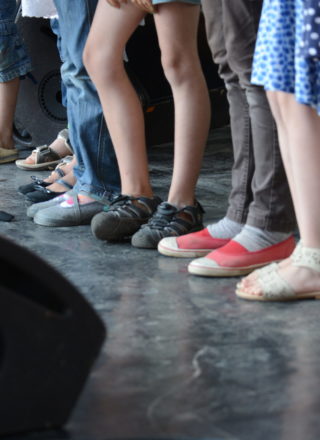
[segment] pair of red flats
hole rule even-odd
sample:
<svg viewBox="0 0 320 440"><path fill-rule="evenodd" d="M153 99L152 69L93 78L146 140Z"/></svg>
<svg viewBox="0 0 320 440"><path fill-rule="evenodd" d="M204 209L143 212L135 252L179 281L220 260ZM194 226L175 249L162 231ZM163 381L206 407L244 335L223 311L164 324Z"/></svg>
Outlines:
<svg viewBox="0 0 320 440"><path fill-rule="evenodd" d="M195 258L188 266L188 273L210 277L228 277L245 275L251 272L255 269L266 265L272 262L280 261L290 256L296 245L293 235L285 240L276 244L254 252L249 251L237 242L231 239L223 239L213 238L210 234L207 228L203 230L178 237L167 237L162 239L158 245L158 251L162 254L168 256L184 258Z"/></svg>

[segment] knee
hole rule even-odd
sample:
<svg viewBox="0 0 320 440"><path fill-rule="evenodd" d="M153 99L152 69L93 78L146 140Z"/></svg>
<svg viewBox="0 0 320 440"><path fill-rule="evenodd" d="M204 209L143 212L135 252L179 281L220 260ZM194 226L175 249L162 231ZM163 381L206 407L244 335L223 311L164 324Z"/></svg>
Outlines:
<svg viewBox="0 0 320 440"><path fill-rule="evenodd" d="M177 52L169 54L162 55L161 62L162 60L162 65L165 75L172 87L176 84L180 84L184 82L192 77L191 68L193 68L192 64L189 59L187 59Z"/></svg>
<svg viewBox="0 0 320 440"><path fill-rule="evenodd" d="M98 57L94 48L87 44L83 52L83 63L89 75L94 83L95 83L98 78L97 72L99 72L100 62L99 57Z"/></svg>
<svg viewBox="0 0 320 440"><path fill-rule="evenodd" d="M116 63L112 54L106 52L101 50L95 46L91 46L89 43L85 47L83 54L83 62L86 69L91 79L98 88L100 84L104 84L111 81L117 77L119 67L118 63Z"/></svg>

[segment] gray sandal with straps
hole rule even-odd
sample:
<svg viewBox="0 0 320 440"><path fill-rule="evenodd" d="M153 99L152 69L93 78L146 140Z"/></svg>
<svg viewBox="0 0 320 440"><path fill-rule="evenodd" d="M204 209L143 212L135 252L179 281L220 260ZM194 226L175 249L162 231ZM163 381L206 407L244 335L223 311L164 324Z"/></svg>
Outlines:
<svg viewBox="0 0 320 440"><path fill-rule="evenodd" d="M36 148L31 152L34 154L34 163L26 163L24 159L20 160L16 160L16 166L21 169L26 170L36 170L38 171L55 169L53 168L58 165L63 158L53 149L47 145L43 145ZM57 138L63 140L66 147L72 155L72 149L69 143L68 138L68 130L66 129L58 133Z"/></svg>

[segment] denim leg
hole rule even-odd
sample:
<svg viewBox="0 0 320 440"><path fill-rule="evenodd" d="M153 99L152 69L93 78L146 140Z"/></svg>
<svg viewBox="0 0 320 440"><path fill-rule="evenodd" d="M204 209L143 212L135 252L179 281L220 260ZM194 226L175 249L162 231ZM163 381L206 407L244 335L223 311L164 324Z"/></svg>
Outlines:
<svg viewBox="0 0 320 440"><path fill-rule="evenodd" d="M251 183L254 171L254 163L249 106L246 97L245 91L240 85L238 75L232 71L228 63L228 56L225 45L223 15L222 0L204 0L202 2L208 40L211 52L215 63L218 64L220 77L223 79L227 90L227 96L229 104L230 121L234 160L232 171L232 188L229 197L229 206L227 212L227 217L239 223L246 223L249 207L253 197L251 189Z"/></svg>
<svg viewBox="0 0 320 440"><path fill-rule="evenodd" d="M82 54L98 0L55 0L55 4L58 9L61 40L61 55L63 62L61 70L62 78L67 90L67 109L70 141L76 155L78 163L74 170L77 181L75 188L76 192L87 195L107 203L112 196L120 191L120 178L116 159L112 143L106 126L97 92L85 69L82 59Z"/></svg>
<svg viewBox="0 0 320 440"><path fill-rule="evenodd" d="M51 28L53 32L57 37L57 46L60 56L60 57L62 61L61 49L62 51L61 44L61 38L59 24L59 20L56 18L50 20L50 22ZM63 82L62 77L61 80L61 87L62 101L62 105L67 108L67 104L66 87Z"/></svg>
<svg viewBox="0 0 320 440"><path fill-rule="evenodd" d="M273 231L288 232L293 230L296 224L291 197L280 154L276 128L265 93L263 88L252 85L250 81L254 49L263 0L204 0L203 4L215 14L214 2L220 2L221 19L228 64L231 71L237 75L247 106L251 133L252 151L248 157L248 147L244 148L245 142L239 151L239 162L244 161L251 173L251 183L247 181L251 186L251 190L247 187L252 198L249 208L246 223L259 228ZM227 216L237 221L237 215L231 203ZM243 104L238 98L238 103L234 102L237 108L234 114L240 114ZM244 190L238 178L233 184L233 191L238 183L240 191ZM239 128L234 130L239 139L241 132ZM232 117L231 122L241 124L240 118L237 122ZM227 89L229 89L228 81L224 79L227 83ZM214 32L219 30L215 27Z"/></svg>
<svg viewBox="0 0 320 440"><path fill-rule="evenodd" d="M32 70L31 62L27 54L18 32L16 24L14 23L16 11L16 0L1 0L0 3L0 82L6 82L19 77L25 75Z"/></svg>

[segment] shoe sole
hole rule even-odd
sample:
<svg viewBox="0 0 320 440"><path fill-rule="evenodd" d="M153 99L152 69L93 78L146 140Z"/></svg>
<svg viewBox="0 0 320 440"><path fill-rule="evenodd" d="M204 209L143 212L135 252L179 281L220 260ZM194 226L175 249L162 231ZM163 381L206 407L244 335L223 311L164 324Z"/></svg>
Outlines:
<svg viewBox="0 0 320 440"><path fill-rule="evenodd" d="M8 156L8 157L4 159L0 159L0 164L10 163L11 162L15 162L17 158L16 154L15 156Z"/></svg>
<svg viewBox="0 0 320 440"><path fill-rule="evenodd" d="M270 263L266 263L253 265L251 266L241 267L235 268L229 267L221 268L223 267L212 268L200 267L190 265L188 268L188 272L191 274L196 275L208 277L230 277L246 275L250 273L257 268L265 266Z"/></svg>
<svg viewBox="0 0 320 440"><path fill-rule="evenodd" d="M158 246L158 251L163 255L171 257L184 258L192 258L203 257L210 253L210 252L214 250L215 249L208 249L186 250L187 249L179 250L175 250L168 248L164 246L159 243Z"/></svg>
<svg viewBox="0 0 320 440"><path fill-rule="evenodd" d="M97 223L94 219L91 224L91 228L93 236L96 238L103 241L108 241L112 242L121 241L129 238L138 231L145 222L138 225L136 219L132 224L128 223L126 225L124 221L120 222L116 219L108 219L108 222L102 222L97 225ZM110 229L109 233L107 229Z"/></svg>
<svg viewBox="0 0 320 440"><path fill-rule="evenodd" d="M134 247L144 249L158 249L159 251L159 246L161 239L160 237L157 242L156 240L155 240L151 237L132 237L131 245ZM194 228L187 232L188 233L198 232L198 231L203 229L203 225ZM208 250L205 255L206 255L211 252L209 250ZM203 257L203 254L199 255Z"/></svg>
<svg viewBox="0 0 320 440"><path fill-rule="evenodd" d="M90 225L91 219L89 220L84 220L79 223L80 222L76 222L73 220L64 220L60 222L56 220L53 221L40 219L41 220L34 218L34 223L41 226L50 227L68 227L75 226Z"/></svg>
<svg viewBox="0 0 320 440"><path fill-rule="evenodd" d="M294 301L296 300L311 299L320 300L320 292L313 292L301 294L297 294L293 296L284 298L285 297L279 298L267 298L263 296L255 295L253 295L245 293L240 290L236 290L236 296L243 299L255 301L274 302Z"/></svg>
<svg viewBox="0 0 320 440"><path fill-rule="evenodd" d="M24 165L23 160L16 160L15 163L18 168L24 170L34 170L41 171L48 170L52 170L60 163L60 159L59 161L48 162L44 164L25 164Z"/></svg>

